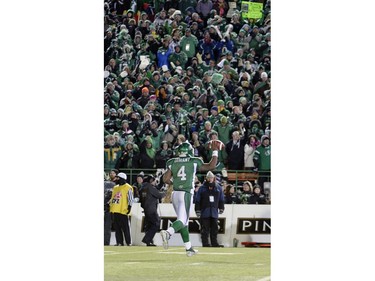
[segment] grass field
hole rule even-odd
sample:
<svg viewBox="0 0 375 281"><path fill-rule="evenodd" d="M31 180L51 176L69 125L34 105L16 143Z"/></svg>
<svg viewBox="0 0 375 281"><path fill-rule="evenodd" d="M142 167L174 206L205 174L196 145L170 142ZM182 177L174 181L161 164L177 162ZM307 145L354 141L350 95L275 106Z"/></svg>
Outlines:
<svg viewBox="0 0 375 281"><path fill-rule="evenodd" d="M170 247L167 251L160 247L152 247L138 246L126 247L104 246L104 281L145 280L180 281L186 280L193 281L229 280L266 281L270 281L270 248L246 248L242 247L236 248L195 248L200 252L191 258L186 256L184 247Z"/></svg>

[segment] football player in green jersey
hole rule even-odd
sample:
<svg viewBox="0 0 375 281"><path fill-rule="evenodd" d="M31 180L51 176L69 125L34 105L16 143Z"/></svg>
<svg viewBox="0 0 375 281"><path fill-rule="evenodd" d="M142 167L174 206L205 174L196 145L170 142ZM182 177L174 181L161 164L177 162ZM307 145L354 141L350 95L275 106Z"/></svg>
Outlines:
<svg viewBox="0 0 375 281"><path fill-rule="evenodd" d="M173 184L172 203L178 219L166 230L159 231L163 241L163 248L168 250L168 241L173 234L178 232L181 234L186 250L187 256L194 256L198 251L193 249L190 240L188 228L189 216L190 210L193 205L194 181L197 171L202 172L214 170L217 163L219 144L221 143L213 141L211 147L212 151L212 157L209 163L204 163L201 158L192 156L192 151L190 143L184 142L177 147L177 153L178 157L168 160L166 164L167 171L163 176L164 183Z"/></svg>

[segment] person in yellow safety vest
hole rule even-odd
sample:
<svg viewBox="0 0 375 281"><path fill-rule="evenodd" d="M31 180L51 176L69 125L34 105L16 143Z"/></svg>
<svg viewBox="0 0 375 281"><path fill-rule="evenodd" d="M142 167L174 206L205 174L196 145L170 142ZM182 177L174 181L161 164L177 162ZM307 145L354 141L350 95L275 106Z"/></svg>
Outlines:
<svg viewBox="0 0 375 281"><path fill-rule="evenodd" d="M118 185L113 188L112 196L110 202L110 211L113 215L113 221L115 230L116 244L115 246L124 246L124 235L125 237L125 241L128 246L131 246L132 242L131 236L130 219L130 215L131 209L134 199L132 186L126 182L127 176L126 174L121 172L117 176L117 181Z"/></svg>

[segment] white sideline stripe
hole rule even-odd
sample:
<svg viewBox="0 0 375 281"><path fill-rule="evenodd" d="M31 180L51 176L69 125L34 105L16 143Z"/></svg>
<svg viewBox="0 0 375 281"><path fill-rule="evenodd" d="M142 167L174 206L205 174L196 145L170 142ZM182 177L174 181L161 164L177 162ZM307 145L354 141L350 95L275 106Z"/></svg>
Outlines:
<svg viewBox="0 0 375 281"><path fill-rule="evenodd" d="M269 281L272 279L270 278L272 277L268 276L266 277L265 277L261 279L257 280L258 281Z"/></svg>
<svg viewBox="0 0 375 281"><path fill-rule="evenodd" d="M124 251L124 252L108 251L104 251L104 254L109 254L113 253L118 254L131 254L148 253L161 253L162 251L157 252L153 251L143 251L139 250L141 251L134 251L130 252ZM173 251L182 250L177 248L175 249L171 249L171 248L167 251Z"/></svg>
<svg viewBox="0 0 375 281"><path fill-rule="evenodd" d="M104 253L105 257L107 255L117 255L121 253L115 252L111 252L109 253Z"/></svg>
<svg viewBox="0 0 375 281"><path fill-rule="evenodd" d="M208 253L200 252L200 251L196 254L199 255L203 255L201 254L206 255L232 255L245 254L243 253ZM158 253L169 254L184 254L184 255L187 253L183 252L169 252L161 251Z"/></svg>

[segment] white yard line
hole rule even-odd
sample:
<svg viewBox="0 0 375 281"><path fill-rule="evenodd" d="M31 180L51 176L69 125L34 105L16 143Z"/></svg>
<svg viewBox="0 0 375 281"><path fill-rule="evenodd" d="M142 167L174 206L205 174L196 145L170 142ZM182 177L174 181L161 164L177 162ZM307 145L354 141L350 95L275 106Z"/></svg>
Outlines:
<svg viewBox="0 0 375 281"><path fill-rule="evenodd" d="M266 277L265 277L261 279L257 280L258 281L269 281L272 279L270 278L272 277L268 276Z"/></svg>
<svg viewBox="0 0 375 281"><path fill-rule="evenodd" d="M105 257L107 255L117 255L121 253L108 251L106 252L104 252Z"/></svg>

